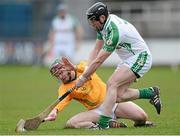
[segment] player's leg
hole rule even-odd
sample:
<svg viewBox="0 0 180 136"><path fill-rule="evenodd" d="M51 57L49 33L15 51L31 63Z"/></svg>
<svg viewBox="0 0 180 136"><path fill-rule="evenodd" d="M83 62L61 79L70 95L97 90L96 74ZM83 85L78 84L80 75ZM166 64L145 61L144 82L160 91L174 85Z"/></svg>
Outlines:
<svg viewBox="0 0 180 136"><path fill-rule="evenodd" d="M98 119L100 115L97 113L93 111L85 111L87 112L82 112L77 114L71 118L67 121L66 126L68 128L89 128L93 126L95 124L92 122L97 122Z"/></svg>
<svg viewBox="0 0 180 136"><path fill-rule="evenodd" d="M108 123L111 118L110 117L112 110L113 107L116 102L117 97L117 93L119 93L119 92L123 95L124 92L126 91L132 81L133 82L136 78L136 77L132 71L127 66L123 66L119 68L112 74L112 75L108 81L107 86L107 92L105 100L103 104L103 115L101 115L99 120L98 123L102 128L106 128L108 127ZM139 97L138 96L138 93L136 94L137 96L135 98ZM134 97L133 95L132 97ZM122 89L119 89L120 88Z"/></svg>
<svg viewBox="0 0 180 136"><path fill-rule="evenodd" d="M128 88L129 86L136 78L135 74L129 68L124 65L120 67L122 68L118 68L111 77L109 81L108 82L107 89L107 93L105 101L103 104L104 106L103 111L103 115L101 115L99 120L98 122L102 128L107 128L108 126L108 122L110 119L109 115L110 115L112 107L115 102L116 99L118 101L116 102L121 102L138 99L141 98L148 99L159 100L159 95L158 97L156 93L154 93L154 89L150 88L146 88L138 90L139 89L132 89ZM160 108L159 109L155 106L157 110L158 112ZM158 100L157 102L159 102ZM120 75L122 76L119 76Z"/></svg>
<svg viewBox="0 0 180 136"><path fill-rule="evenodd" d="M153 100L151 101L155 107L158 113L160 113L161 105L161 103L159 97L158 89L154 88L146 88L138 90L139 89L128 89L130 84L137 78L142 77L150 68L152 63L151 56L147 52L143 52L141 53L136 55L130 58L123 63L118 65L118 67L111 77L108 81L107 86L107 92L105 100L103 104L104 106L103 111L103 115L101 115L99 120L98 123L101 129L102 128L108 128L108 122L111 118L109 117L112 107L115 103L116 98L118 102L122 102L132 100L133 100L140 98L149 99Z"/></svg>
<svg viewBox="0 0 180 136"><path fill-rule="evenodd" d="M151 104L155 106L153 107L155 107L158 114L160 114L161 108L160 92L158 87L146 87L148 88L135 89L131 88L127 88L125 92L122 95L122 91L118 91L117 96L117 102L122 102L130 100L139 99L149 99ZM118 88L121 90L122 90L122 87Z"/></svg>
<svg viewBox="0 0 180 136"><path fill-rule="evenodd" d="M135 92L130 95L129 94L129 98L123 99L125 97L121 97L125 92L131 83L135 81L136 77L132 71L126 66L121 66L121 68L116 69L116 70L112 75L108 81L107 84L107 92L106 99L104 103L104 107L103 111L105 115L109 116L111 114L110 112L114 104L116 103L118 97L120 100L120 102L127 101L130 99L133 100L138 98L138 92ZM110 102L111 104L113 100L113 105L112 103L110 108Z"/></svg>
<svg viewBox="0 0 180 136"><path fill-rule="evenodd" d="M135 124L145 124L145 123L148 118L148 116L143 109L134 103L132 102L124 102L122 103L118 103L116 110L115 109L115 114L117 118L120 118L129 119L135 122Z"/></svg>
<svg viewBox="0 0 180 136"><path fill-rule="evenodd" d="M138 89L135 89L129 88L123 92L121 86L119 86L120 88L118 89L117 98L118 98L117 101L119 102L128 101L126 100L141 99L150 99L151 104L153 104L156 109L157 113L160 114L161 108L161 102L159 92L160 94L159 88L157 87L150 87ZM130 71L138 78L142 77L144 74L148 72L151 67L152 63L152 58L150 54L149 55L146 51L144 52L143 52L130 58L123 63L118 65L119 68L123 67L121 66L125 66L129 67Z"/></svg>
<svg viewBox="0 0 180 136"><path fill-rule="evenodd" d="M97 122L99 118L99 117L102 113L102 105L98 107L98 108L84 112L79 113L67 121L66 127L71 128L92 128ZM124 123L120 122L118 122L116 121L115 110L118 104L116 103L113 107L111 116L113 120L109 121L110 127L113 128L122 128L127 127ZM115 125L111 125L112 123L114 124L115 122Z"/></svg>
<svg viewBox="0 0 180 136"><path fill-rule="evenodd" d="M126 59L126 64L129 64L126 66L130 66L129 67L134 73L137 77L138 78L143 76L144 74L148 72L151 67L152 63L152 58L151 54L146 51L142 52L140 54L136 55L131 58L127 60ZM161 105L160 94L159 96L160 92L160 91L158 87L147 87L149 88L145 88L139 89L139 99L150 99L150 103L153 104L156 109L157 113L160 114L161 110Z"/></svg>
<svg viewBox="0 0 180 136"><path fill-rule="evenodd" d="M153 123L149 121L146 120L148 120L148 116L146 112L140 107L136 104L132 102L125 102L121 103L118 103L117 107L115 111L115 114L117 118L120 118L129 119L133 121L134 121L134 125L135 127L142 126L151 127L149 126L154 126L154 123Z"/></svg>

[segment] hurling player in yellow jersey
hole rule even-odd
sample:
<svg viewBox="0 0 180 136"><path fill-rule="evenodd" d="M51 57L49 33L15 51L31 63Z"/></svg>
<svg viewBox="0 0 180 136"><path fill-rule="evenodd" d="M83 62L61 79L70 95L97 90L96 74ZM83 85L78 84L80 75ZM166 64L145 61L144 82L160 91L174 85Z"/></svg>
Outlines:
<svg viewBox="0 0 180 136"><path fill-rule="evenodd" d="M81 87L76 90L75 90L70 94L54 108L47 118L45 118L45 121L52 121L56 119L57 115L58 111L59 112L66 106L70 103L72 99L79 101L82 104L87 108L87 111L79 113L70 118L67 122L66 127L73 128L91 128L98 120L102 111L102 105L101 105L104 100L106 92L106 86L105 84L95 72L86 83ZM71 63L67 58L62 58L61 62L60 60L56 61L52 65L50 69L51 74L57 78L57 79L62 81L62 83L59 87L58 94L59 92L59 96L63 95L67 90L73 87L74 87L77 78L84 72L86 65L86 63L82 61L76 66ZM118 123L115 119L122 118L129 119L133 121L134 121L134 126L152 126L153 122L147 121L148 117L144 110L134 103L129 101L129 102L120 103L116 103L113 108L111 116L113 120L109 121L109 126L117 128L122 127L126 127L126 125L122 123Z"/></svg>

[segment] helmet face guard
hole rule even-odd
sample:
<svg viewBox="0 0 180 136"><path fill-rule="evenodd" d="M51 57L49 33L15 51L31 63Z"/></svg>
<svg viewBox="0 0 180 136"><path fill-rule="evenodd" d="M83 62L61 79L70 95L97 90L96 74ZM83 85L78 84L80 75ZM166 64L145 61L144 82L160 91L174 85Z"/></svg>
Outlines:
<svg viewBox="0 0 180 136"><path fill-rule="evenodd" d="M93 16L93 13L86 13L87 17L87 20L92 20L90 21L94 20L97 20L97 18L94 14Z"/></svg>
<svg viewBox="0 0 180 136"><path fill-rule="evenodd" d="M89 25L92 26L94 25L92 24L96 21L99 21L94 17L96 16L93 16L87 19Z"/></svg>
<svg viewBox="0 0 180 136"><path fill-rule="evenodd" d="M52 76L58 78L56 79L60 80L65 84L70 82L76 79L77 75L76 71L74 70L69 70L67 67L61 60L57 59L52 63L52 64L49 69ZM73 71L75 75L71 75L73 74Z"/></svg>

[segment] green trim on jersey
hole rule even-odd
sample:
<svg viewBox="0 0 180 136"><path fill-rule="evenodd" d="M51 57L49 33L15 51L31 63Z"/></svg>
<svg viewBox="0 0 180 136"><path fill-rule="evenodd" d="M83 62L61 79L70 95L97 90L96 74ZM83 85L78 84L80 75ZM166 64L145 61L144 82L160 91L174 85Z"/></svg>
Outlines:
<svg viewBox="0 0 180 136"><path fill-rule="evenodd" d="M132 49L131 43L127 43L125 42L121 44L116 47L116 49L119 49L123 47L124 48L130 52L134 55L135 55L135 54Z"/></svg>
<svg viewBox="0 0 180 136"><path fill-rule="evenodd" d="M131 68L132 71L138 74L138 73L142 68L146 62L148 54L147 55L147 51L143 51L145 52L141 52L138 57L136 61Z"/></svg>
<svg viewBox="0 0 180 136"><path fill-rule="evenodd" d="M97 35L96 39L103 40L102 34L98 31L97 30Z"/></svg>
<svg viewBox="0 0 180 136"><path fill-rule="evenodd" d="M105 36L104 37L104 41L103 50L109 52L113 52L116 48L117 44L118 46L119 37L119 33L118 28L115 24L114 22L111 22L108 27L107 27Z"/></svg>

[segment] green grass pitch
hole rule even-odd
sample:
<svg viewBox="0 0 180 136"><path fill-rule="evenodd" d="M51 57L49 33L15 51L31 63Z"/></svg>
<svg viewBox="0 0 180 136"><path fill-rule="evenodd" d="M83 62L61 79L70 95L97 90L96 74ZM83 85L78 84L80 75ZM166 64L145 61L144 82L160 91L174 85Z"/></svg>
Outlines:
<svg viewBox="0 0 180 136"><path fill-rule="evenodd" d="M84 111L85 109L82 105L75 101L72 101L70 105L63 110L59 115L57 120L53 122L43 123L36 131L26 132L21 133L27 135L36 135L40 134L49 135L56 135L54 134L63 135L122 135L120 134L129 135L169 135L173 134L178 136L180 133L180 103L179 105L180 97L180 69L173 71L167 67L153 67L149 73L148 73L141 79L136 83L133 84L133 87L139 88L140 87L147 87L157 85L161 88L161 96L163 104L163 108L160 116L157 115L155 110L152 105L151 106L147 100L136 100L135 102L141 106L148 114L151 121L155 122L157 126L150 128L134 128L132 121L122 120L128 124L129 128L121 129L113 129L98 131L94 131L86 129L64 129L65 124L68 119L75 114L81 111ZM57 98L57 93L58 85L56 80L52 77L50 75L47 68L42 68L23 66L18 66L11 65L7 66L0 66L0 135L15 135L14 129L19 119L24 118L24 119L31 118L38 114L42 111L52 102ZM113 68L101 68L98 73L104 81L107 81L109 75L113 72Z"/></svg>

